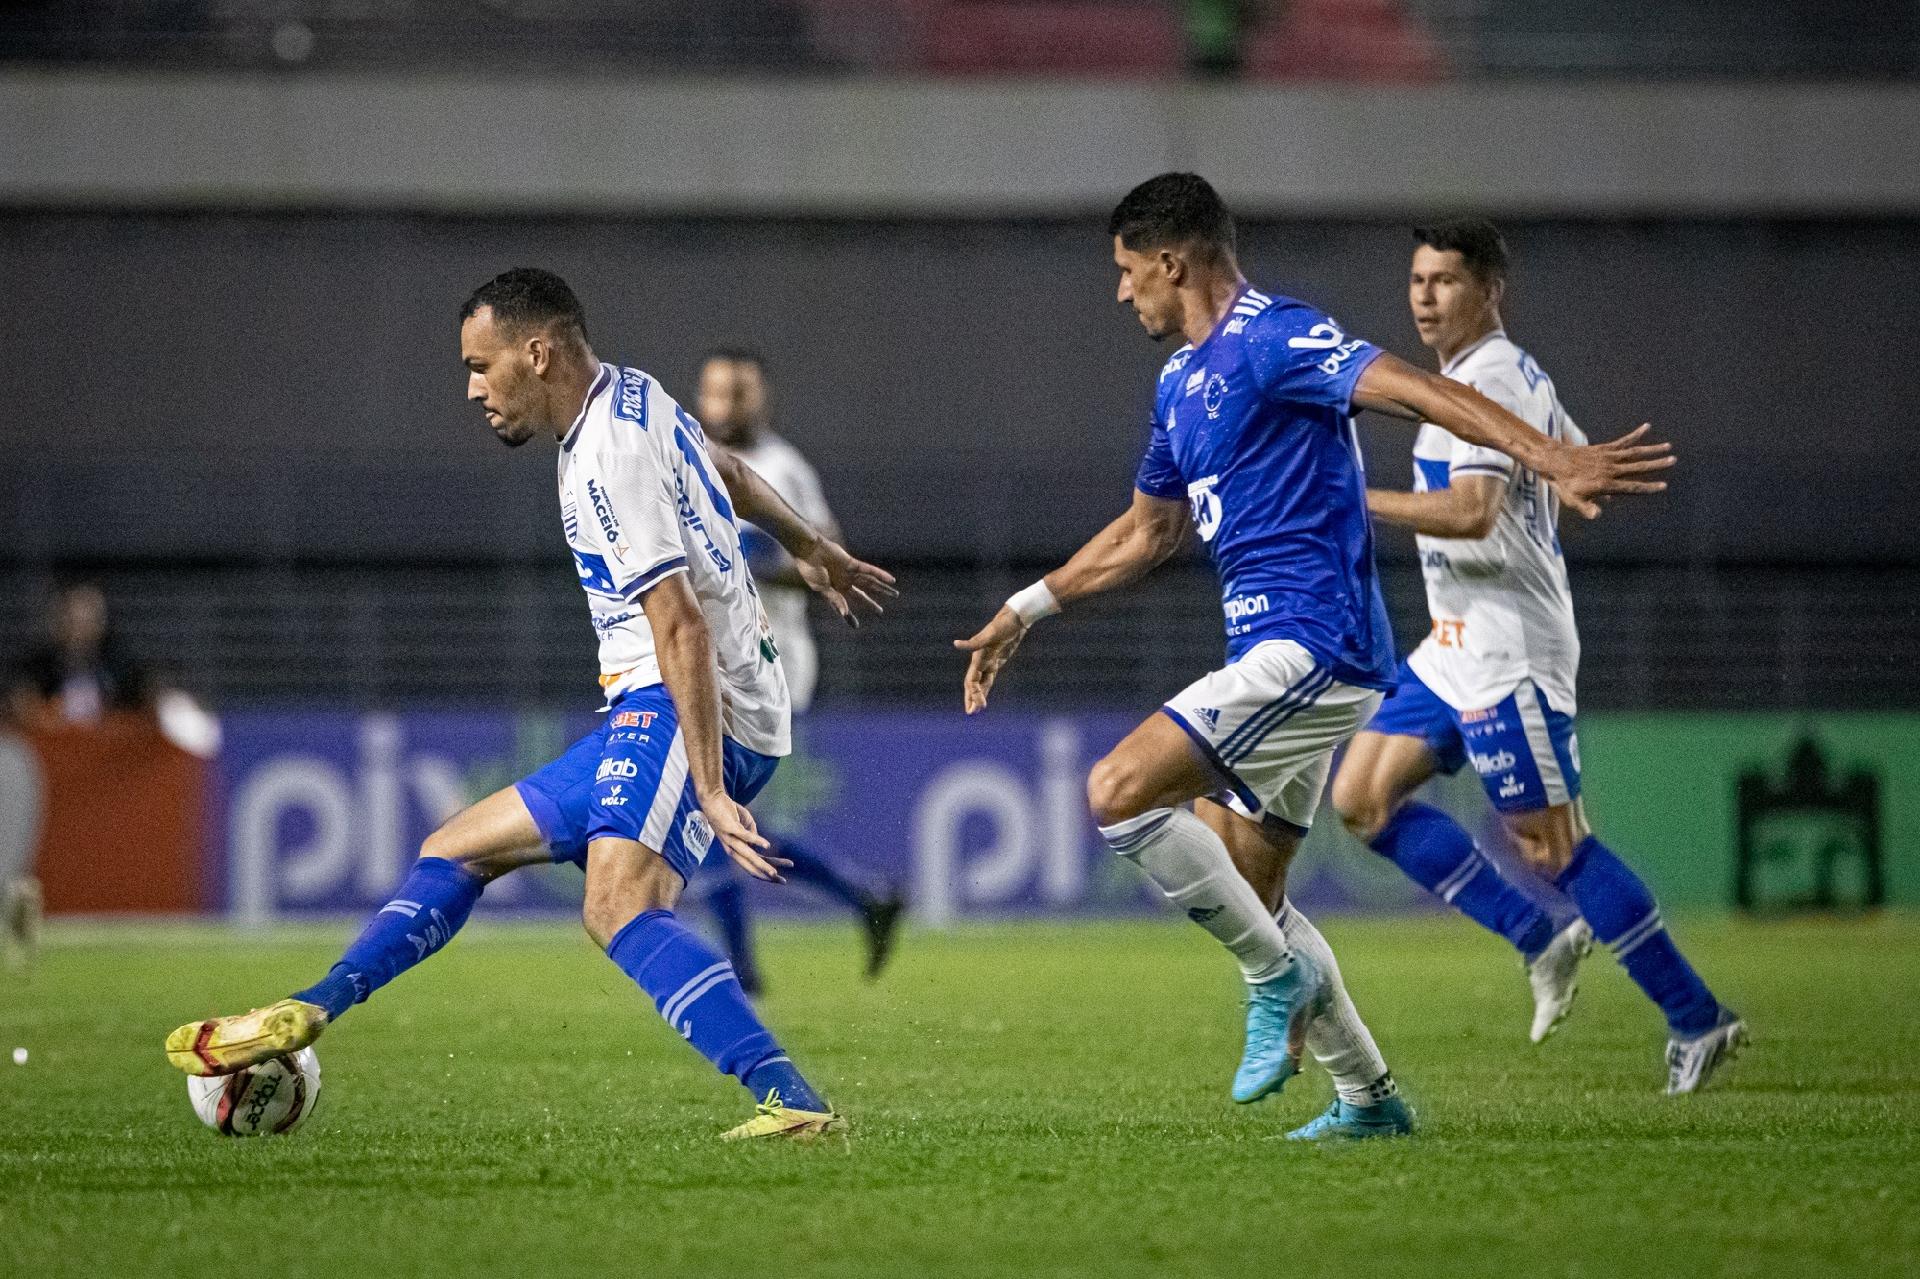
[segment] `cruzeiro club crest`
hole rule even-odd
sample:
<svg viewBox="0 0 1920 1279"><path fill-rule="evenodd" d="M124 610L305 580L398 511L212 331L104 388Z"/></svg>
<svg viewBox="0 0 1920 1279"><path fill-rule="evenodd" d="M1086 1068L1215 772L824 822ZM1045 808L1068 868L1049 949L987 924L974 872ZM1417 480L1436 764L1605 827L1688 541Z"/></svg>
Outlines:
<svg viewBox="0 0 1920 1279"><path fill-rule="evenodd" d="M1220 373L1213 373L1208 377L1203 390L1203 402L1208 414L1209 419L1218 419L1227 391L1227 381Z"/></svg>

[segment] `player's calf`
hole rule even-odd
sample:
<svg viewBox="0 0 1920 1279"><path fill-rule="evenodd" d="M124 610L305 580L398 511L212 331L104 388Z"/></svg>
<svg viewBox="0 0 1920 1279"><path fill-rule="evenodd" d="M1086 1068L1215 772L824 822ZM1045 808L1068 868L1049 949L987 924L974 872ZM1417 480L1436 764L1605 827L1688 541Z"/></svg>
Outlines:
<svg viewBox="0 0 1920 1279"><path fill-rule="evenodd" d="M829 1130L839 1120L825 1100L802 1075L755 1012L730 962L676 918L672 909L684 879L665 857L629 838L599 838L589 846L587 900L582 914L589 932L603 942L607 956L647 994L666 1023L718 1069L739 1079L761 1105L761 1112L728 1136L810 1136Z"/></svg>

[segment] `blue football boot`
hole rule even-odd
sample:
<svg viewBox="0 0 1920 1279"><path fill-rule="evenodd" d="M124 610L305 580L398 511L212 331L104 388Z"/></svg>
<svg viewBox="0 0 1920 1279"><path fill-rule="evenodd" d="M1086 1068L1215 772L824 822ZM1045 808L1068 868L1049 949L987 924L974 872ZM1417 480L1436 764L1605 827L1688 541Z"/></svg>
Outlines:
<svg viewBox="0 0 1920 1279"><path fill-rule="evenodd" d="M1293 965L1282 977L1249 987L1245 1046L1242 1059L1233 1081L1232 1096L1235 1103L1252 1103L1281 1090L1288 1079L1298 1072L1307 1026L1324 1002L1326 991L1318 966L1305 954L1296 950Z"/></svg>
<svg viewBox="0 0 1920 1279"><path fill-rule="evenodd" d="M1336 1098L1322 1114L1307 1124L1286 1134L1288 1140L1305 1141L1328 1140L1355 1140L1379 1137L1396 1137L1412 1134L1414 1114L1397 1094L1373 1105L1357 1106Z"/></svg>

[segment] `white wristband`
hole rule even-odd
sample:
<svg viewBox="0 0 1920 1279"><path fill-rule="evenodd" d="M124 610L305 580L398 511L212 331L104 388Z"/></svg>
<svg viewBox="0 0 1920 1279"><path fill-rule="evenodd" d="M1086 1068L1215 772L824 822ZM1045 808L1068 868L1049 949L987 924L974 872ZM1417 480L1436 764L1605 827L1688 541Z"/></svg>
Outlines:
<svg viewBox="0 0 1920 1279"><path fill-rule="evenodd" d="M1040 619L1060 613L1061 606L1043 578L1015 593L1007 602L1007 606L1012 609L1021 620L1023 627L1030 627Z"/></svg>

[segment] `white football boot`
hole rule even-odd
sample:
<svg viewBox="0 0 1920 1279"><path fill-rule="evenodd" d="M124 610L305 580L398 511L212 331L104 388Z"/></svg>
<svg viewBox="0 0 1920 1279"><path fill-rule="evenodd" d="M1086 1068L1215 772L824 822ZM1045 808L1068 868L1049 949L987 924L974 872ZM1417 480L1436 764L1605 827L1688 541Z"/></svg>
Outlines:
<svg viewBox="0 0 1920 1279"><path fill-rule="evenodd" d="M1593 933L1584 918L1576 917L1573 922L1556 934L1539 956L1526 967L1534 1000L1534 1014L1530 1031L1531 1042L1542 1043L1567 1016L1578 990L1580 964L1593 948Z"/></svg>

